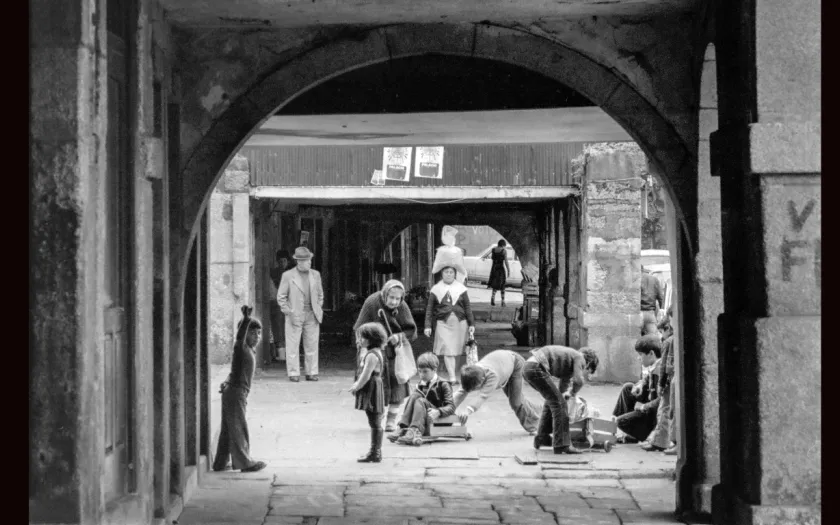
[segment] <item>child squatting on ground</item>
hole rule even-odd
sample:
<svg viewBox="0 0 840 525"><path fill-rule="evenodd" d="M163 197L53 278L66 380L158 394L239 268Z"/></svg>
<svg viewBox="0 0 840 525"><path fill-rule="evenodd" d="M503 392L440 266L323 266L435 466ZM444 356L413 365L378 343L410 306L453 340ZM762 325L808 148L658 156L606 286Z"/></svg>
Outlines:
<svg viewBox="0 0 840 525"><path fill-rule="evenodd" d="M644 440L657 425L657 412L660 400L657 394L661 348L661 341L659 335L645 335L636 342L635 349L641 361L642 370L641 379L636 383L626 383L619 395L613 413L620 431L619 440L625 442L638 442Z"/></svg>
<svg viewBox="0 0 840 525"><path fill-rule="evenodd" d="M266 467L266 463L252 460L249 451L249 435L246 417L247 399L255 370L256 350L262 335L262 326L259 320L250 317L252 307L242 306L243 319L239 321L233 351L230 374L221 386L222 402L222 419L216 454L213 465L213 471L221 471L233 469L245 472L256 472Z"/></svg>
<svg viewBox="0 0 840 525"><path fill-rule="evenodd" d="M388 438L391 442L408 445L417 446L422 445L422 437L430 434L429 430L432 423L438 419L447 417L455 413L455 406L453 400L452 388L449 383L440 379L437 374L439 363L439 358L430 351L421 355L417 360L417 364L420 381L415 390L408 399L399 425L400 429Z"/></svg>
<svg viewBox="0 0 840 525"><path fill-rule="evenodd" d="M359 351L358 378L349 390L356 397L355 408L365 411L371 431L371 440L370 449L366 455L358 458L357 462L381 462L382 458L381 450L384 432L381 426L382 419L386 409L384 388L382 376L384 366L382 348L387 339L387 334L379 323L370 322L362 325L356 330L356 344Z"/></svg>

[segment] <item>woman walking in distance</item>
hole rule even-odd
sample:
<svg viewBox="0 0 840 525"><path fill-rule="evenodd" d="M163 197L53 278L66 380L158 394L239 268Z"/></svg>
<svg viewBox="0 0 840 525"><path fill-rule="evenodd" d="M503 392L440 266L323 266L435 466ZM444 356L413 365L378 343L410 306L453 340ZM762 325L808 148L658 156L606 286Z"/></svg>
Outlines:
<svg viewBox="0 0 840 525"><path fill-rule="evenodd" d="M358 330L364 323L380 323L384 327L386 320L391 334L383 349L385 359L383 377L385 392L385 402L389 405L385 430L389 432L395 430L397 418L401 404L410 393L410 383L399 384L395 374L396 347L401 343L408 344L417 338L417 327L409 307L404 300L406 291L403 284L397 280L390 280L385 283L381 291L373 293L365 300L354 327L354 331Z"/></svg>
<svg viewBox="0 0 840 525"><path fill-rule="evenodd" d="M492 289L490 301L491 306L495 306L495 297L496 291L500 291L501 299L501 306L505 307L505 289L507 277L509 276L510 270L509 264L507 260L507 244L505 240L501 239L491 252L492 265L488 282L488 288Z"/></svg>
<svg viewBox="0 0 840 525"><path fill-rule="evenodd" d="M220 434L213 466L214 472L232 469L244 472L256 472L266 467L266 463L252 460L249 451L249 435L246 417L247 400L255 368L256 350L262 335L262 326L259 320L249 317L253 309L247 306L242 307L243 318L238 324L231 365L231 371L225 382L221 384L222 402L222 420ZM228 462L232 458L232 465Z"/></svg>

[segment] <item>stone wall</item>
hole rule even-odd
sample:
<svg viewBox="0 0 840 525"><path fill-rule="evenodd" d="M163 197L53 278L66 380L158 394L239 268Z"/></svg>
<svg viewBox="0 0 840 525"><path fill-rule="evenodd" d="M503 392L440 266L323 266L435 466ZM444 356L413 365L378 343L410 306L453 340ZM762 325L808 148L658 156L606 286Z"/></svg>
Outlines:
<svg viewBox="0 0 840 525"><path fill-rule="evenodd" d="M583 217L584 241L582 245L585 264L583 280L585 297L582 324L586 331L586 345L594 349L599 356L600 366L593 380L616 382L632 381L640 375L640 364L633 346L639 335L640 320L639 303L640 299L641 201L641 189L643 181L638 175L645 157L635 144L600 144L589 148L584 152L583 183Z"/></svg>
<svg viewBox="0 0 840 525"><path fill-rule="evenodd" d="M236 324L241 317L241 305L254 306L253 279L253 245L252 224L250 207L248 162L245 157L237 154L231 161L211 196L208 208L208 241L207 245L208 269L208 351L211 364L230 363Z"/></svg>

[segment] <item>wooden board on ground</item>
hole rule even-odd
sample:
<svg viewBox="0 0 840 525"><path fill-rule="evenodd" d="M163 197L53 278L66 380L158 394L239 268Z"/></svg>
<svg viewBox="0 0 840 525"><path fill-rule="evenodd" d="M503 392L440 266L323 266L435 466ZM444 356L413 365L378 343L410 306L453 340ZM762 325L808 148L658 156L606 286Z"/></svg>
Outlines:
<svg viewBox="0 0 840 525"><path fill-rule="evenodd" d="M537 456L532 452L525 453L519 453L515 454L515 458L517 462L523 465L537 465L538 461Z"/></svg>
<svg viewBox="0 0 840 525"><path fill-rule="evenodd" d="M447 442L441 441L433 443L425 443L418 447L401 445L389 446L383 447L383 456L395 458L417 458L450 459L479 460L477 447L466 444L463 440Z"/></svg>

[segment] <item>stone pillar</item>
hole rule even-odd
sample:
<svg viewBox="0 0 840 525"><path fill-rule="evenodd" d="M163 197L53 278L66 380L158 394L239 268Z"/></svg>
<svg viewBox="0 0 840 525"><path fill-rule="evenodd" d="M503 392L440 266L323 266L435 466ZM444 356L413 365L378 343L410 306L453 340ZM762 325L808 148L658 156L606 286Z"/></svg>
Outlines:
<svg viewBox="0 0 840 525"><path fill-rule="evenodd" d="M739 2L720 3L717 14L719 130L712 135L712 171L721 178L725 312L719 319L721 438L721 484L714 487L713 510L715 522L731 524L820 523L821 495L821 364L821 259L820 12L817 6L770 0L748 6Z"/></svg>
<svg viewBox="0 0 840 525"><path fill-rule="evenodd" d="M98 248L105 231L103 198L100 186L104 178L107 103L105 77L105 19L93 15L105 6L90 2L33 0L30 4L30 202L31 259L29 276L32 299L29 360L30 364L29 409L30 413L29 478L30 522L98 523L103 513L100 474L102 467L103 446L102 320L103 256Z"/></svg>
<svg viewBox="0 0 840 525"><path fill-rule="evenodd" d="M718 368L717 318L723 311L723 275L721 250L720 181L711 175L709 135L717 129L717 92L715 50L710 44L705 54L700 83L699 139L698 146L698 193L697 225L698 247L693 263L696 270L693 299L696 316L690 337L674 338L685 342L685 348L678 353L680 362L681 393L677 405L687 419L681 424L677 508L678 512L706 516L711 514L711 487L720 481L720 444ZM669 239L681 237L676 220L670 217L668 225ZM672 273L675 293L680 291L674 257L672 257ZM674 296L671 304L680 304ZM672 254L677 254L676 247L671 249Z"/></svg>
<svg viewBox="0 0 840 525"><path fill-rule="evenodd" d="M640 327L639 303L640 299L641 201L642 179L637 176L633 158L623 150L607 145L587 150L586 157L583 215L585 267L585 306L582 325L587 331L587 345L597 352L601 364L595 376L596 380L622 382L636 380L640 373L640 365L634 350Z"/></svg>
<svg viewBox="0 0 840 525"><path fill-rule="evenodd" d="M237 154L226 169L210 199L208 217L208 303L207 322L210 363L223 364L229 362L234 342L236 324L241 317L241 306L247 304L253 306L251 265L252 245L248 163L245 157Z"/></svg>

